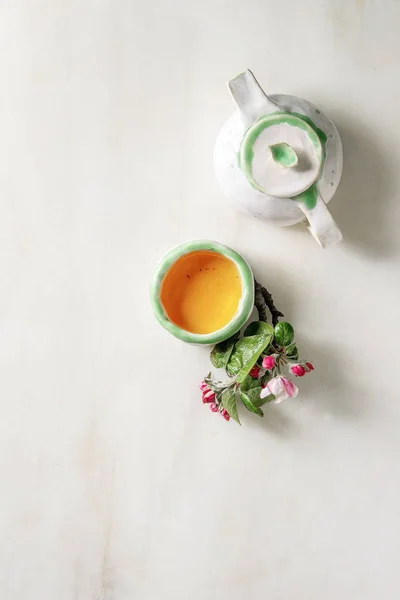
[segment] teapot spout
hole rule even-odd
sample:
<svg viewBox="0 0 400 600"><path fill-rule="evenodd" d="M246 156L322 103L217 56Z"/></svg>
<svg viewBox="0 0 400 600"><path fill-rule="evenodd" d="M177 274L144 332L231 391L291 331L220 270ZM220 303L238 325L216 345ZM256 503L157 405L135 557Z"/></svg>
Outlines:
<svg viewBox="0 0 400 600"><path fill-rule="evenodd" d="M270 99L264 92L253 74L249 69L230 80L228 84L232 95L238 107L245 125L249 126L262 115L273 113L281 110L279 106Z"/></svg>

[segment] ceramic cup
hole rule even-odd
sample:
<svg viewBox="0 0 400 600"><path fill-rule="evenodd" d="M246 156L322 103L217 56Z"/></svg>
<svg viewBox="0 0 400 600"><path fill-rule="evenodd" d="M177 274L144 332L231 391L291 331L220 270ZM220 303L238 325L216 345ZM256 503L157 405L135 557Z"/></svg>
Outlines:
<svg viewBox="0 0 400 600"><path fill-rule="evenodd" d="M151 285L151 301L156 318L163 327L173 335L184 342L201 345L213 345L228 338L241 329L251 314L254 304L254 280L252 270L243 257L233 250L221 244L207 240L188 242L170 250L160 261L155 271Z"/></svg>

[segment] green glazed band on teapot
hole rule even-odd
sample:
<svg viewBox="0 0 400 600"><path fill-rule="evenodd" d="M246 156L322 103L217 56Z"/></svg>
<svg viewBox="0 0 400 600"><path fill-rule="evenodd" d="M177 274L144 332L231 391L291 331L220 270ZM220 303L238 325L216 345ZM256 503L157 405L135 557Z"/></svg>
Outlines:
<svg viewBox="0 0 400 600"><path fill-rule="evenodd" d="M212 345L220 342L230 337L242 328L252 312L254 304L254 278L251 268L243 257L233 250L221 244L207 240L200 240L185 243L169 251L160 261L155 271L151 285L151 301L156 318L163 327L178 339L191 344Z"/></svg>

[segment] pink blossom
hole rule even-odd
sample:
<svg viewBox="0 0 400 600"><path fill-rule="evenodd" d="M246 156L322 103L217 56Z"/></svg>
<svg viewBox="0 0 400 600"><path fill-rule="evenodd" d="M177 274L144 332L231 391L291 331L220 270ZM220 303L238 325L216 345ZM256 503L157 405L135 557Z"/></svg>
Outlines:
<svg viewBox="0 0 400 600"><path fill-rule="evenodd" d="M260 367L256 365L250 370L249 375L253 378L258 378L258 377L260 373Z"/></svg>
<svg viewBox="0 0 400 600"><path fill-rule="evenodd" d="M314 367L312 363L308 362L306 364L305 362L307 369L308 367L308 371L313 371L314 369Z"/></svg>
<svg viewBox="0 0 400 600"><path fill-rule="evenodd" d="M214 402L213 401L210 405L210 410L213 412L218 412L218 405Z"/></svg>
<svg viewBox="0 0 400 600"><path fill-rule="evenodd" d="M203 393L204 392L210 389L208 385L205 381L202 381L200 385L200 389Z"/></svg>
<svg viewBox="0 0 400 600"><path fill-rule="evenodd" d="M207 390L209 391L203 392L202 399L203 403L210 403L214 402L215 396L216 396L212 389Z"/></svg>
<svg viewBox="0 0 400 600"><path fill-rule="evenodd" d="M281 376L279 376L272 379L268 382L266 387L261 391L260 396L262 399L272 394L276 396L275 403L278 403L285 399L289 398L295 398L298 394L298 389L293 383L293 382L286 378Z"/></svg>
<svg viewBox="0 0 400 600"><path fill-rule="evenodd" d="M263 369L264 368L267 370L272 370L275 365L275 358L272 356L265 356L262 362Z"/></svg>
<svg viewBox="0 0 400 600"><path fill-rule="evenodd" d="M306 373L306 371L303 366L299 364L294 364L296 365L292 365L290 369L293 374L299 377L301 377L305 375Z"/></svg>
<svg viewBox="0 0 400 600"><path fill-rule="evenodd" d="M230 420L230 416L228 412L224 409L221 412L221 414L226 421L229 421Z"/></svg>

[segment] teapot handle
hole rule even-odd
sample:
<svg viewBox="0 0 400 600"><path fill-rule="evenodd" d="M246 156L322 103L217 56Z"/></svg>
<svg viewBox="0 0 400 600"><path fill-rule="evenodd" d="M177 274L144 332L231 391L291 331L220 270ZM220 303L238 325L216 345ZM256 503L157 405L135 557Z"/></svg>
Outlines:
<svg viewBox="0 0 400 600"><path fill-rule="evenodd" d="M318 193L315 207L311 209L308 209L303 202L299 202L299 206L309 221L309 230L318 243L324 248L326 248L341 241L343 236L341 232L326 206L326 205L320 194Z"/></svg>
<svg viewBox="0 0 400 600"><path fill-rule="evenodd" d="M245 125L249 127L259 116L281 111L280 107L265 94L254 75L249 69L230 80L228 84L232 95L238 107Z"/></svg>

